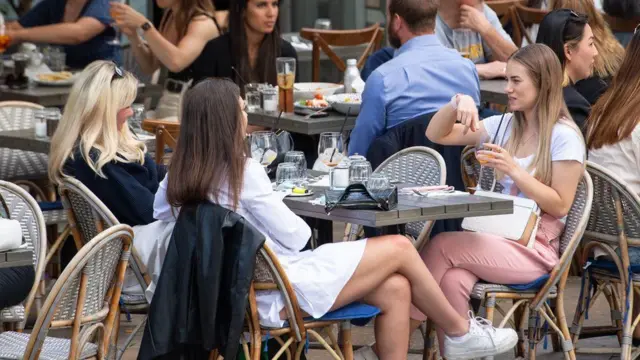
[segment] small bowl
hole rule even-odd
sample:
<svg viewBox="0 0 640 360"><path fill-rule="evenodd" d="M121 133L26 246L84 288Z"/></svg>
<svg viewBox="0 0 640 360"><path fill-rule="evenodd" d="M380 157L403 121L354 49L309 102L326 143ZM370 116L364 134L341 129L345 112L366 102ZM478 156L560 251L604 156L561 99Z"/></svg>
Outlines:
<svg viewBox="0 0 640 360"><path fill-rule="evenodd" d="M334 110L343 114L346 114L349 109L349 115L358 115L360 111L361 103L361 94L355 93L349 93L347 94L338 94L332 95L326 98L326 101L331 105Z"/></svg>
<svg viewBox="0 0 640 360"><path fill-rule="evenodd" d="M338 84L330 83L294 83L294 101L313 99L316 93L320 93L325 97L332 95L342 88L342 85Z"/></svg>

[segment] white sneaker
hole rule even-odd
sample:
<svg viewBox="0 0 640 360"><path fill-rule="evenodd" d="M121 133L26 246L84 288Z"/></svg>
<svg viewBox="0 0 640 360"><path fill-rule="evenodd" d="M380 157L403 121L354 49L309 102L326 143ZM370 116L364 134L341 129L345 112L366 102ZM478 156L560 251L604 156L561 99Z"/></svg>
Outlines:
<svg viewBox="0 0 640 360"><path fill-rule="evenodd" d="M445 349L445 358L448 360L460 360L478 358L500 354L513 348L518 343L518 337L515 330L507 328L494 328L489 320L474 316L470 310L469 315L469 332L463 336L451 338L445 335L444 345Z"/></svg>

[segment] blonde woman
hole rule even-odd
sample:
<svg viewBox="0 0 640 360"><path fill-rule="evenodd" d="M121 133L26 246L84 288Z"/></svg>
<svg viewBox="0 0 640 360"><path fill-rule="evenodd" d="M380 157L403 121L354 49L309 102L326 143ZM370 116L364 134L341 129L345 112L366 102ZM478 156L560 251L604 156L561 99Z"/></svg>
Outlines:
<svg viewBox="0 0 640 360"><path fill-rule="evenodd" d="M162 66L169 70L168 78L165 84L165 90L156 109L155 118L177 118L182 97L190 85L193 78L191 66L201 54L206 44L221 34L222 30L216 18L213 4L211 0L156 0L156 4L165 11L162 20L158 29L143 15L139 13L130 6L120 2L111 2L111 8L117 25L130 40L135 58L143 71L150 74L154 72Z"/></svg>
<svg viewBox="0 0 640 360"><path fill-rule="evenodd" d="M565 8L586 15L594 37L594 44L598 52L598 56L596 57L592 77L580 81L575 84L576 89L593 105L608 87L612 77L616 74L623 60L625 54L625 50L615 37L609 27L606 23L601 13L597 10L593 0L555 0L552 6L552 10ZM603 86L602 79L607 86Z"/></svg>
<svg viewBox="0 0 640 360"><path fill-rule="evenodd" d="M134 245L142 261L154 278L158 276L161 268L162 258L155 256L167 245L173 225L155 221L153 214L153 205L155 194L166 173L165 166L156 164L146 150L145 144L135 139L126 124L127 120L132 114L131 106L136 97L138 82L133 75L122 70L113 63L106 61L96 61L87 66L73 85L58 129L52 138L49 159L49 178L58 185L64 177L74 177L85 185L106 205L120 222L132 226L135 232ZM122 292L139 294L140 290L134 277L128 280Z"/></svg>
<svg viewBox="0 0 640 360"><path fill-rule="evenodd" d="M533 248L487 233L451 232L438 234L422 251L422 258L450 303L461 314L467 313L470 292L478 280L506 284L521 284L530 282L549 272L559 261L559 237L564 227L564 219L570 209L584 166L585 148L581 133L570 117L562 96L562 68L554 52L547 45L533 44L518 50L507 62L507 93L511 112L505 115L501 126L501 116L489 117L480 122L474 99L467 95L457 95L433 117L426 131L427 137L435 143L446 145L472 145L480 143L488 137L496 140L495 144L484 144L491 150L480 151L478 156L488 162L485 166L495 169L504 193L534 200L544 212ZM426 318L414 307L411 316L415 327Z"/></svg>

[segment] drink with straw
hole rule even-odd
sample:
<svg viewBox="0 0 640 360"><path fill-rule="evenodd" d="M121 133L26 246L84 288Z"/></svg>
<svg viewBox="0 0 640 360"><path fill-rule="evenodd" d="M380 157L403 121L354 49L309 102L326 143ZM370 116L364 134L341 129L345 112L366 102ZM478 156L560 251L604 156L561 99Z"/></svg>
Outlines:
<svg viewBox="0 0 640 360"><path fill-rule="evenodd" d="M279 92L279 111L292 112L294 111L293 93L293 87L295 80L296 62L295 58L276 58L277 76L277 81Z"/></svg>

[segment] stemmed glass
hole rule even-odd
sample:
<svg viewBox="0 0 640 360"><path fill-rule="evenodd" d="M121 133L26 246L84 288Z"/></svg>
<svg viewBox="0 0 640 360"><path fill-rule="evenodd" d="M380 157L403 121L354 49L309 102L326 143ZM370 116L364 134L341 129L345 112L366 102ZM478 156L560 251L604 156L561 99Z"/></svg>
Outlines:
<svg viewBox="0 0 640 360"><path fill-rule="evenodd" d="M270 131L259 131L251 133L251 157L259 162L265 169L268 172L267 168L272 162L276 160L278 153L277 138L275 133Z"/></svg>
<svg viewBox="0 0 640 360"><path fill-rule="evenodd" d="M334 167L338 165L343 158L343 152L344 148L342 134L338 132L325 132L320 135L318 150L319 159L328 167Z"/></svg>
<svg viewBox="0 0 640 360"><path fill-rule="evenodd" d="M112 27L113 27L115 31L115 35L114 39L111 40L106 43L113 46L119 46L121 45L120 38L120 31L117 26L113 25L114 23L115 25L115 19L118 14L118 12L112 7L110 7L109 11L113 22ZM113 0L110 2L125 4L127 0Z"/></svg>

